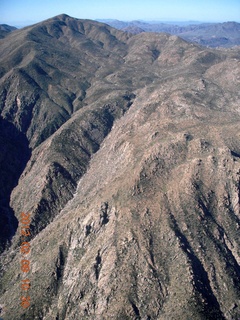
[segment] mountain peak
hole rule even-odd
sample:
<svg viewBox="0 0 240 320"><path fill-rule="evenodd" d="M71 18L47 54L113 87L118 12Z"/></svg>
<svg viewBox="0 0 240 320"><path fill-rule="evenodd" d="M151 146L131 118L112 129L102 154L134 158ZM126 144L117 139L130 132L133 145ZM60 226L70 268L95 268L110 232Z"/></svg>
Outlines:
<svg viewBox="0 0 240 320"><path fill-rule="evenodd" d="M68 19L76 19L74 18L73 18L68 15L63 13L64 14L60 14L49 19L46 21L51 20L55 20L66 21Z"/></svg>

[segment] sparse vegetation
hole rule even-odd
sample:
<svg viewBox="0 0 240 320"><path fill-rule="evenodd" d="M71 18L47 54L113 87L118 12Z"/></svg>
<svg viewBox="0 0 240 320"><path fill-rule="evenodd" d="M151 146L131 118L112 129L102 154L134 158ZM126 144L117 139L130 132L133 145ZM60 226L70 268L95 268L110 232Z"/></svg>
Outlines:
<svg viewBox="0 0 240 320"><path fill-rule="evenodd" d="M239 316L240 274L239 257L239 181L240 163L239 64L240 52L238 47L230 50L215 50L198 46L168 34L127 34L95 21L76 19L62 15L27 28L13 31L0 41L0 113L0 166L1 242L2 247L0 276L1 310L0 316L5 320L19 319L44 320L86 319L93 320L125 319L172 320L237 320ZM20 269L19 252L20 234L17 230L17 220L22 212L31 212L31 274L31 307L25 310L19 306Z"/></svg>

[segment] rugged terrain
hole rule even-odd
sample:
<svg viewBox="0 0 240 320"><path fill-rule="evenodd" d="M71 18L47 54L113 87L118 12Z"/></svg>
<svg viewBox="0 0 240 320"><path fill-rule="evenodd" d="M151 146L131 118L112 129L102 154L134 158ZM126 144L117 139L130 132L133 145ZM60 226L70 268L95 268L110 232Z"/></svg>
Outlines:
<svg viewBox="0 0 240 320"><path fill-rule="evenodd" d="M98 22L74 19L64 14L35 25L13 31L0 41L0 106L1 236L1 316L4 320L21 319L68 320L89 319L195 320L218 319L237 320L240 316L240 257L239 253L240 231L240 107L240 49L218 50L204 48L168 34L142 33L133 36ZM20 306L22 272L20 268L20 212L29 212L31 216L30 252L27 256L32 267L29 273L31 306L26 310Z"/></svg>

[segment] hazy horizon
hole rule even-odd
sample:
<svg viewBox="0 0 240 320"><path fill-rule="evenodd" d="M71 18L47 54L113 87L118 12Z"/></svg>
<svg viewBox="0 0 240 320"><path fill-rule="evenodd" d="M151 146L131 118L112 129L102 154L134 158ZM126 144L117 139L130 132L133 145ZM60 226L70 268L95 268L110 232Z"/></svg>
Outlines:
<svg viewBox="0 0 240 320"><path fill-rule="evenodd" d="M180 25L200 24L209 23L218 23L231 22L235 22L240 23L240 21L236 21L232 20L232 21L228 20L222 21L208 21L188 20L162 20L164 19L152 20L137 19L127 20L121 19L103 18L97 18L93 19L89 19L92 20L97 21L105 23L112 21L116 21L129 22L138 21L152 24L157 23L173 24ZM55 16L50 16L45 19L37 21L18 21L10 23L0 21L0 24L4 24L18 28L23 28L43 21L51 18ZM72 18L81 19L87 19L89 18L74 17ZM60 13L57 15L66 14L64 13Z"/></svg>
<svg viewBox="0 0 240 320"><path fill-rule="evenodd" d="M65 1L61 0L53 0L50 2L47 0L36 1L24 0L1 0L0 5L0 23L7 24L20 27L36 23L47 19L62 13L81 19L104 20L114 19L125 21L139 20L149 22L153 21L168 22L194 22L198 23L215 22L224 22L231 21L240 22L240 2L237 0L195 0L197 1L185 0L182 1L172 0L170 4L160 0L149 0L147 3L142 0L132 0L130 4L128 0L117 1L111 0L100 1L94 0L84 0L80 1L76 0Z"/></svg>

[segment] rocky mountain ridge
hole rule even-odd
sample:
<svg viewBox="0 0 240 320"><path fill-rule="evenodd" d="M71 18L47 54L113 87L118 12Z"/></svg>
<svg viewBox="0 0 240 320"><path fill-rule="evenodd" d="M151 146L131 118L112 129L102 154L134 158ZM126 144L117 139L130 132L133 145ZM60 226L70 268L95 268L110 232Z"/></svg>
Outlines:
<svg viewBox="0 0 240 320"><path fill-rule="evenodd" d="M9 230L2 236L1 275L1 315L4 319L149 319L239 319L240 268L239 250L240 202L239 85L240 53L239 48L228 50L215 50L192 44L170 34L142 33L134 36L95 21L74 19L66 15L61 15L38 24L13 32L0 41L1 143L1 200L2 230ZM28 256L31 266L30 308L25 309L20 306L22 273L20 267L20 212L31 213L30 235L31 252Z"/></svg>

